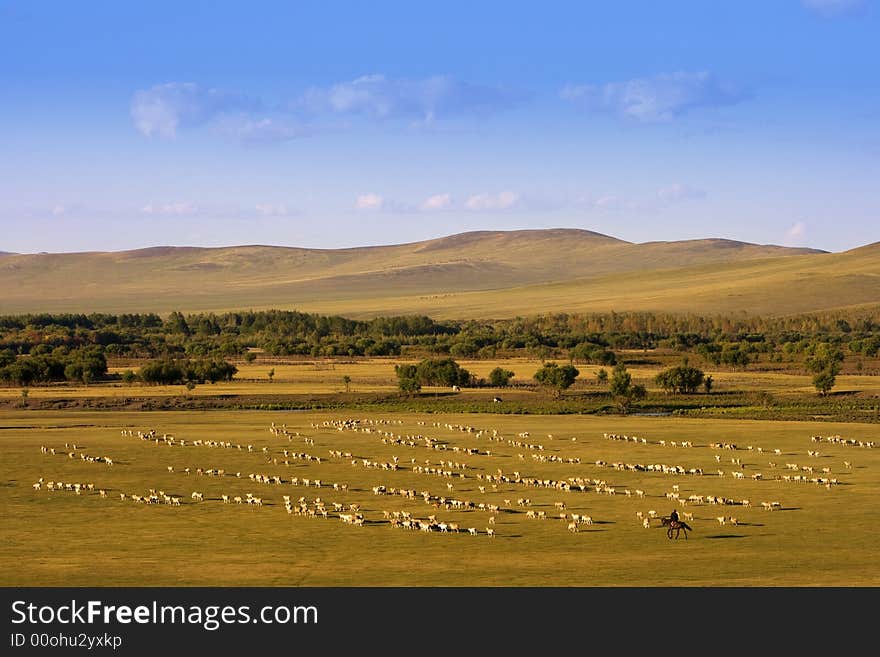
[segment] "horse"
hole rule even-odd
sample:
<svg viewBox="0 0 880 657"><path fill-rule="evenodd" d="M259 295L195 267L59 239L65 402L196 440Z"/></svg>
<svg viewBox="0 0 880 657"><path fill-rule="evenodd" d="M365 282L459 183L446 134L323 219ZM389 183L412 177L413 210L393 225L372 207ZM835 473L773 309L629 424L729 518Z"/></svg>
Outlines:
<svg viewBox="0 0 880 657"><path fill-rule="evenodd" d="M670 539L678 539L680 533L684 532L685 539L687 540L687 531L694 531L688 524L680 520L672 520L665 516L662 520L662 525L667 527L667 537Z"/></svg>

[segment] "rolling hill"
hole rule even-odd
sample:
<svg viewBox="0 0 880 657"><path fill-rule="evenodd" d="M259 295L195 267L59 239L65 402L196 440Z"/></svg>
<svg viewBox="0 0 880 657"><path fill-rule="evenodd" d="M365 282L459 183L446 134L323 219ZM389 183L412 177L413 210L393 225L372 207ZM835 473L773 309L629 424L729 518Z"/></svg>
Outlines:
<svg viewBox="0 0 880 657"><path fill-rule="evenodd" d="M633 243L585 230L548 229L516 231L478 231L407 244L340 249L313 249L254 245L216 248L156 247L129 251L46 254L5 254L0 262L0 314L36 312L154 312L281 308L364 317L385 314L421 313L437 317L505 317L553 311L605 311L644 310L705 313L726 312L784 314L880 303L880 242L841 253L747 243L721 239Z"/></svg>

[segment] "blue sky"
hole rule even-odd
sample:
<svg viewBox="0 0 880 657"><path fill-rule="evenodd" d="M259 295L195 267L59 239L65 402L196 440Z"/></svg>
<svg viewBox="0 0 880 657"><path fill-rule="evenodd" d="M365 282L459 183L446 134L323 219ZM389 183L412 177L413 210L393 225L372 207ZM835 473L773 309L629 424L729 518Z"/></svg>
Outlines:
<svg viewBox="0 0 880 657"><path fill-rule="evenodd" d="M159 2L139 3L0 0L0 250L13 252L116 250L161 245L271 244L327 248L407 242L469 230L578 227L636 242L715 237L840 251L880 240L880 17L877 0L530 2Z"/></svg>

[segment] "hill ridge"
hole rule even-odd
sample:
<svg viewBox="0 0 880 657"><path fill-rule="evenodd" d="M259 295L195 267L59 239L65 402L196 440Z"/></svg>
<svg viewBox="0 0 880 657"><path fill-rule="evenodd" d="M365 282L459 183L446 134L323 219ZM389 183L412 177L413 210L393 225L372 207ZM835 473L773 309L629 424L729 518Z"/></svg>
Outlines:
<svg viewBox="0 0 880 657"><path fill-rule="evenodd" d="M27 312L163 312L278 307L348 315L407 314L415 313L459 318L471 315L513 316L546 311L635 310L771 312L808 311L853 304L880 303L880 243L838 253L717 238L634 243L580 228L470 231L427 240L388 245L327 249L253 244L227 247L156 246L126 251L5 255L0 262L0 314Z"/></svg>

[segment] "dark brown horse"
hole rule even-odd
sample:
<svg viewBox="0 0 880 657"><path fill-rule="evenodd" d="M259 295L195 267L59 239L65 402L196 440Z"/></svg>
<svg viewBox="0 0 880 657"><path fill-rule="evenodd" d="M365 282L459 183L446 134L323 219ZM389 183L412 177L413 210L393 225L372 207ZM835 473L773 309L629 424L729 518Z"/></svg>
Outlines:
<svg viewBox="0 0 880 657"><path fill-rule="evenodd" d="M678 539L680 534L683 532L686 540L688 531L693 531L689 525L683 521L679 520L672 520L665 516L662 520L662 525L667 527L667 537L670 539Z"/></svg>

